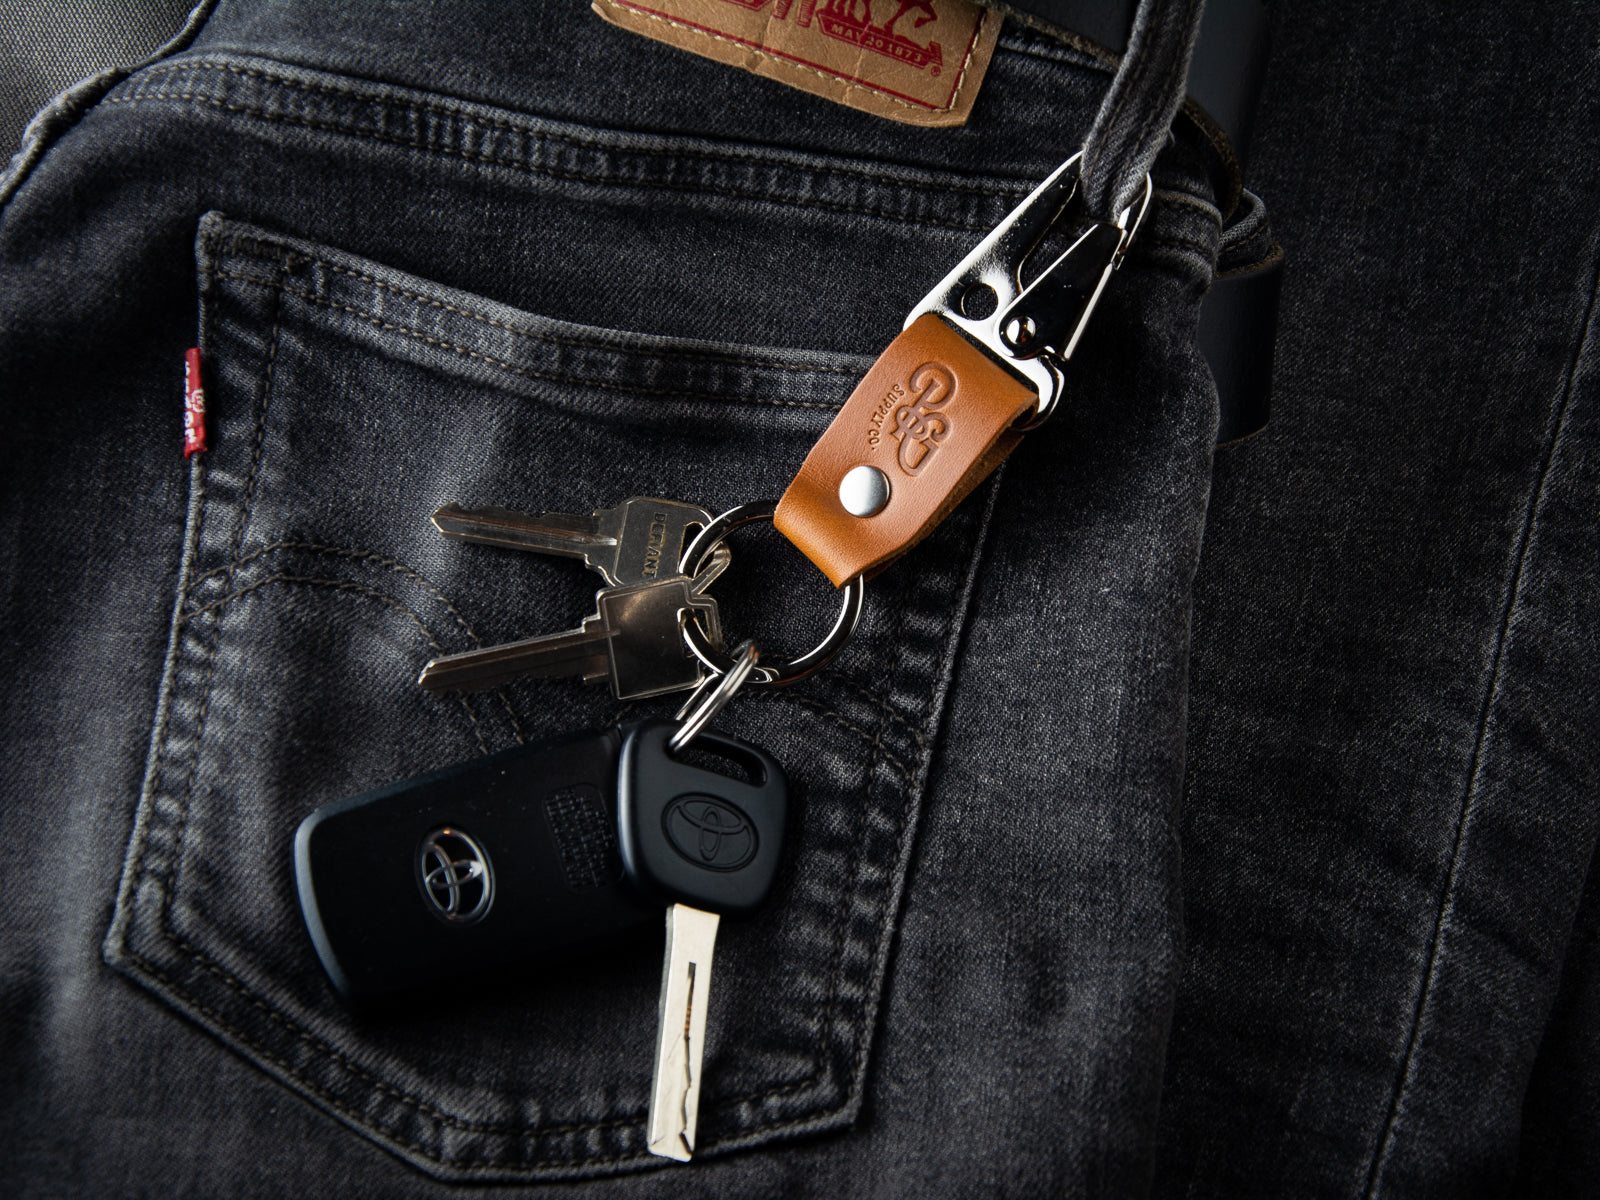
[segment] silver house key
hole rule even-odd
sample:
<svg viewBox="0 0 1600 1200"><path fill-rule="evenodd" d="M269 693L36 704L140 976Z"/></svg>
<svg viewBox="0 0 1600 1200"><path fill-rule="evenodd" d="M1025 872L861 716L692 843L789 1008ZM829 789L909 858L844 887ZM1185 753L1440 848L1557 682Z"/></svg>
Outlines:
<svg viewBox="0 0 1600 1200"><path fill-rule="evenodd" d="M698 581L674 574L651 583L602 589L597 596L597 610L579 629L436 658L425 666L417 682L426 691L477 691L496 687L519 677L579 677L590 683L608 679L618 700L638 699L694 688L705 678L700 662L689 651L682 634L684 620L698 619L711 637L720 643L721 631L716 601L697 592Z"/></svg>
<svg viewBox="0 0 1600 1200"><path fill-rule="evenodd" d="M679 562L689 530L711 524L712 515L700 506L659 498L635 497L585 516L559 513L526 514L502 507L465 508L451 503L435 511L431 521L449 539L579 558L614 587L647 583L679 573Z"/></svg>
<svg viewBox="0 0 1600 1200"><path fill-rule="evenodd" d="M695 687L704 679L703 670L688 656L681 637L682 621L693 618L720 646L721 630L716 604L702 593L729 565L731 554L708 558L693 580L682 579L678 564L688 531L711 523L710 513L699 506L660 498L636 497L586 515L558 513L527 514L503 507L466 508L451 503L433 513L432 523L448 539L578 558L609 583L597 596L597 612L576 629L437 658L425 665L418 682L427 691L474 691L497 687L520 676L579 677L591 682L608 679L618 699L637 699Z"/></svg>

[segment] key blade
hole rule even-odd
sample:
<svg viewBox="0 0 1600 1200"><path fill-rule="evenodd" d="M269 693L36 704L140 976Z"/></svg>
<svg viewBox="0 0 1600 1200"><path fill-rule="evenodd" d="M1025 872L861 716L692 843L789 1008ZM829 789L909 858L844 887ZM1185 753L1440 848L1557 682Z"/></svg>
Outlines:
<svg viewBox="0 0 1600 1200"><path fill-rule="evenodd" d="M451 503L438 509L431 518L437 530L449 539L583 559L589 567L613 583L621 520L617 509L602 510L587 516L557 513L528 514L498 506L470 509Z"/></svg>
<svg viewBox="0 0 1600 1200"><path fill-rule="evenodd" d="M695 1148L706 1022L714 945L720 917L680 903L666 910L666 954L659 1010L659 1026L648 1128L648 1150L655 1155L688 1162Z"/></svg>
<svg viewBox="0 0 1600 1200"><path fill-rule="evenodd" d="M579 630L534 638L437 658L426 664L417 681L428 692L487 690L523 676L605 678L610 672L609 643L615 631L595 624Z"/></svg>
<svg viewBox="0 0 1600 1200"><path fill-rule="evenodd" d="M694 596L700 596L731 566L731 550L724 544L718 544L713 550L710 557L697 575L692 578L691 591Z"/></svg>

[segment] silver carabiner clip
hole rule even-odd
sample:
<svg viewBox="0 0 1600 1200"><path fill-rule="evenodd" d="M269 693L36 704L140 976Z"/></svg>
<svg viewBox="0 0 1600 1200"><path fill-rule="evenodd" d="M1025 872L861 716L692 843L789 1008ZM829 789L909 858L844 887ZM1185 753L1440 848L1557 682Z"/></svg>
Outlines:
<svg viewBox="0 0 1600 1200"><path fill-rule="evenodd" d="M1025 288L1021 280L1022 265L1067 210L1077 194L1079 153L1065 162L1012 211L907 317L906 326L930 312L947 321L1023 378L1040 396L1034 416L1021 428L1034 429L1051 415L1061 395L1064 364L1071 357L1110 277L1120 265L1149 208L1153 189L1147 174L1142 200L1122 210L1113 222L1094 222L1076 241Z"/></svg>

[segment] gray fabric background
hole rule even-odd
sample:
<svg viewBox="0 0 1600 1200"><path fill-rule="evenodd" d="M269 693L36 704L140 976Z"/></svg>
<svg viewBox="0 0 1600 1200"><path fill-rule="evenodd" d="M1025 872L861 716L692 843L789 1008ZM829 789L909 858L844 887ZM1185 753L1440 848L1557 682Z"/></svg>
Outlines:
<svg viewBox="0 0 1600 1200"><path fill-rule="evenodd" d="M9 158L16 150L28 121L55 95L78 82L108 69L129 66L143 59L178 31L190 7L186 0L124 0L114 3L74 0L11 0L0 8L0 159Z"/></svg>

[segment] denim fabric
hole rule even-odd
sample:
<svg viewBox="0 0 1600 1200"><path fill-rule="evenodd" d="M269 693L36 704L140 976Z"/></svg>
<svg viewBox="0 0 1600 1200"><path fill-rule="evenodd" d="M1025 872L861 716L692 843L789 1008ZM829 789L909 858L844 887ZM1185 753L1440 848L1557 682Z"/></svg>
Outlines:
<svg viewBox="0 0 1600 1200"><path fill-rule="evenodd" d="M346 1012L321 977L294 903L288 846L298 820L329 800L545 734L671 709L671 700L625 707L576 681L528 681L470 698L422 694L413 678L430 655L573 625L592 607L593 578L572 562L444 542L426 520L445 501L581 511L634 494L674 495L718 509L776 494L909 306L1082 138L1110 78L1103 64L1037 34L1005 36L974 123L953 132L896 127L611 29L579 5L431 10L222 5L189 45L99 97L18 182L0 225L1 362L21 452L7 481L5 834L70 873L6 915L6 1175L35 1193L406 1195L467 1184L591 1180L591 1190L838 1194L1141 1188L1147 1179L1177 960L1176 804L1181 779L1188 616L1217 414L1193 328L1220 239L1199 147L1177 144L1160 159L1152 220L1101 306L1072 405L911 557L873 582L861 631L836 665L800 687L741 697L718 722L787 763L795 790L792 849L772 908L720 937L696 1162L678 1170L643 1149L661 947L656 937L373 1014ZM738 536L735 569L715 587L730 632L796 650L833 618L832 589L778 537ZM194 343L204 353L213 448L184 468L177 449L181 352Z"/></svg>
<svg viewBox="0 0 1600 1200"><path fill-rule="evenodd" d="M1600 493L1600 341L1595 307L1600 205L1600 17L1591 5L1316 5L1276 4L1271 55L1253 149L1251 185L1269 200L1275 232L1289 248L1271 426L1259 437L1219 451L1195 604L1189 755L1181 825L1186 949L1163 1097L1157 1194L1170 1197L1600 1195L1600 992L1595 967L1594 853L1600 818L1600 590L1596 538Z"/></svg>
<svg viewBox="0 0 1600 1200"><path fill-rule="evenodd" d="M54 96L79 81L104 71L143 62L178 33L193 7L187 0L132 0L116 5L59 5L20 0L0 12L0 156L8 158L34 115Z"/></svg>
<svg viewBox="0 0 1600 1200"><path fill-rule="evenodd" d="M1113 78L1102 61L1039 33L1007 29L969 126L947 131L898 127L610 28L581 5L221 4L161 62L67 98L36 131L0 213L0 386L12 450L0 491L1 833L9 851L0 948L0 1184L27 1195L1445 1195L1596 1191L1595 894L1596 656L1595 28L1579 5L1538 12L1280 4L1251 181L1292 250L1273 428L1213 459L1216 400L1193 333L1212 272L1271 253L1263 207L1250 196L1222 232L1202 149L1181 132L1156 161L1153 214L1088 329L1062 410L924 544L871 584L862 632L830 670L789 691L743 694L717 723L772 750L795 781L791 853L771 909L719 937L699 1150L687 1167L648 1157L642 1143L661 949L655 937L363 1015L346 1011L323 980L295 909L288 850L296 822L326 801L545 734L672 710L669 699L624 707L578 682L527 681L469 698L422 695L414 672L432 654L577 624L596 582L574 562L442 542L425 518L445 501L576 510L653 492L718 508L774 495L907 310L1030 186L1081 145ZM734 567L715 587L731 635L798 650L833 617L831 589L779 537L737 534ZM179 451L183 352L204 349L214 448L184 466Z"/></svg>
<svg viewBox="0 0 1600 1200"><path fill-rule="evenodd" d="M139 67L184 47L206 20L215 0L205 0L194 6L151 0L148 4L127 6L113 14L89 6L65 15L57 6L44 7L39 13L14 12L8 19L7 31L16 44L6 46L3 64L9 94L0 99L1 153L9 160L0 175L0 204L63 131L71 127L83 110ZM73 67L93 70L97 65L105 68L78 82ZM41 52L40 41L55 47Z"/></svg>

